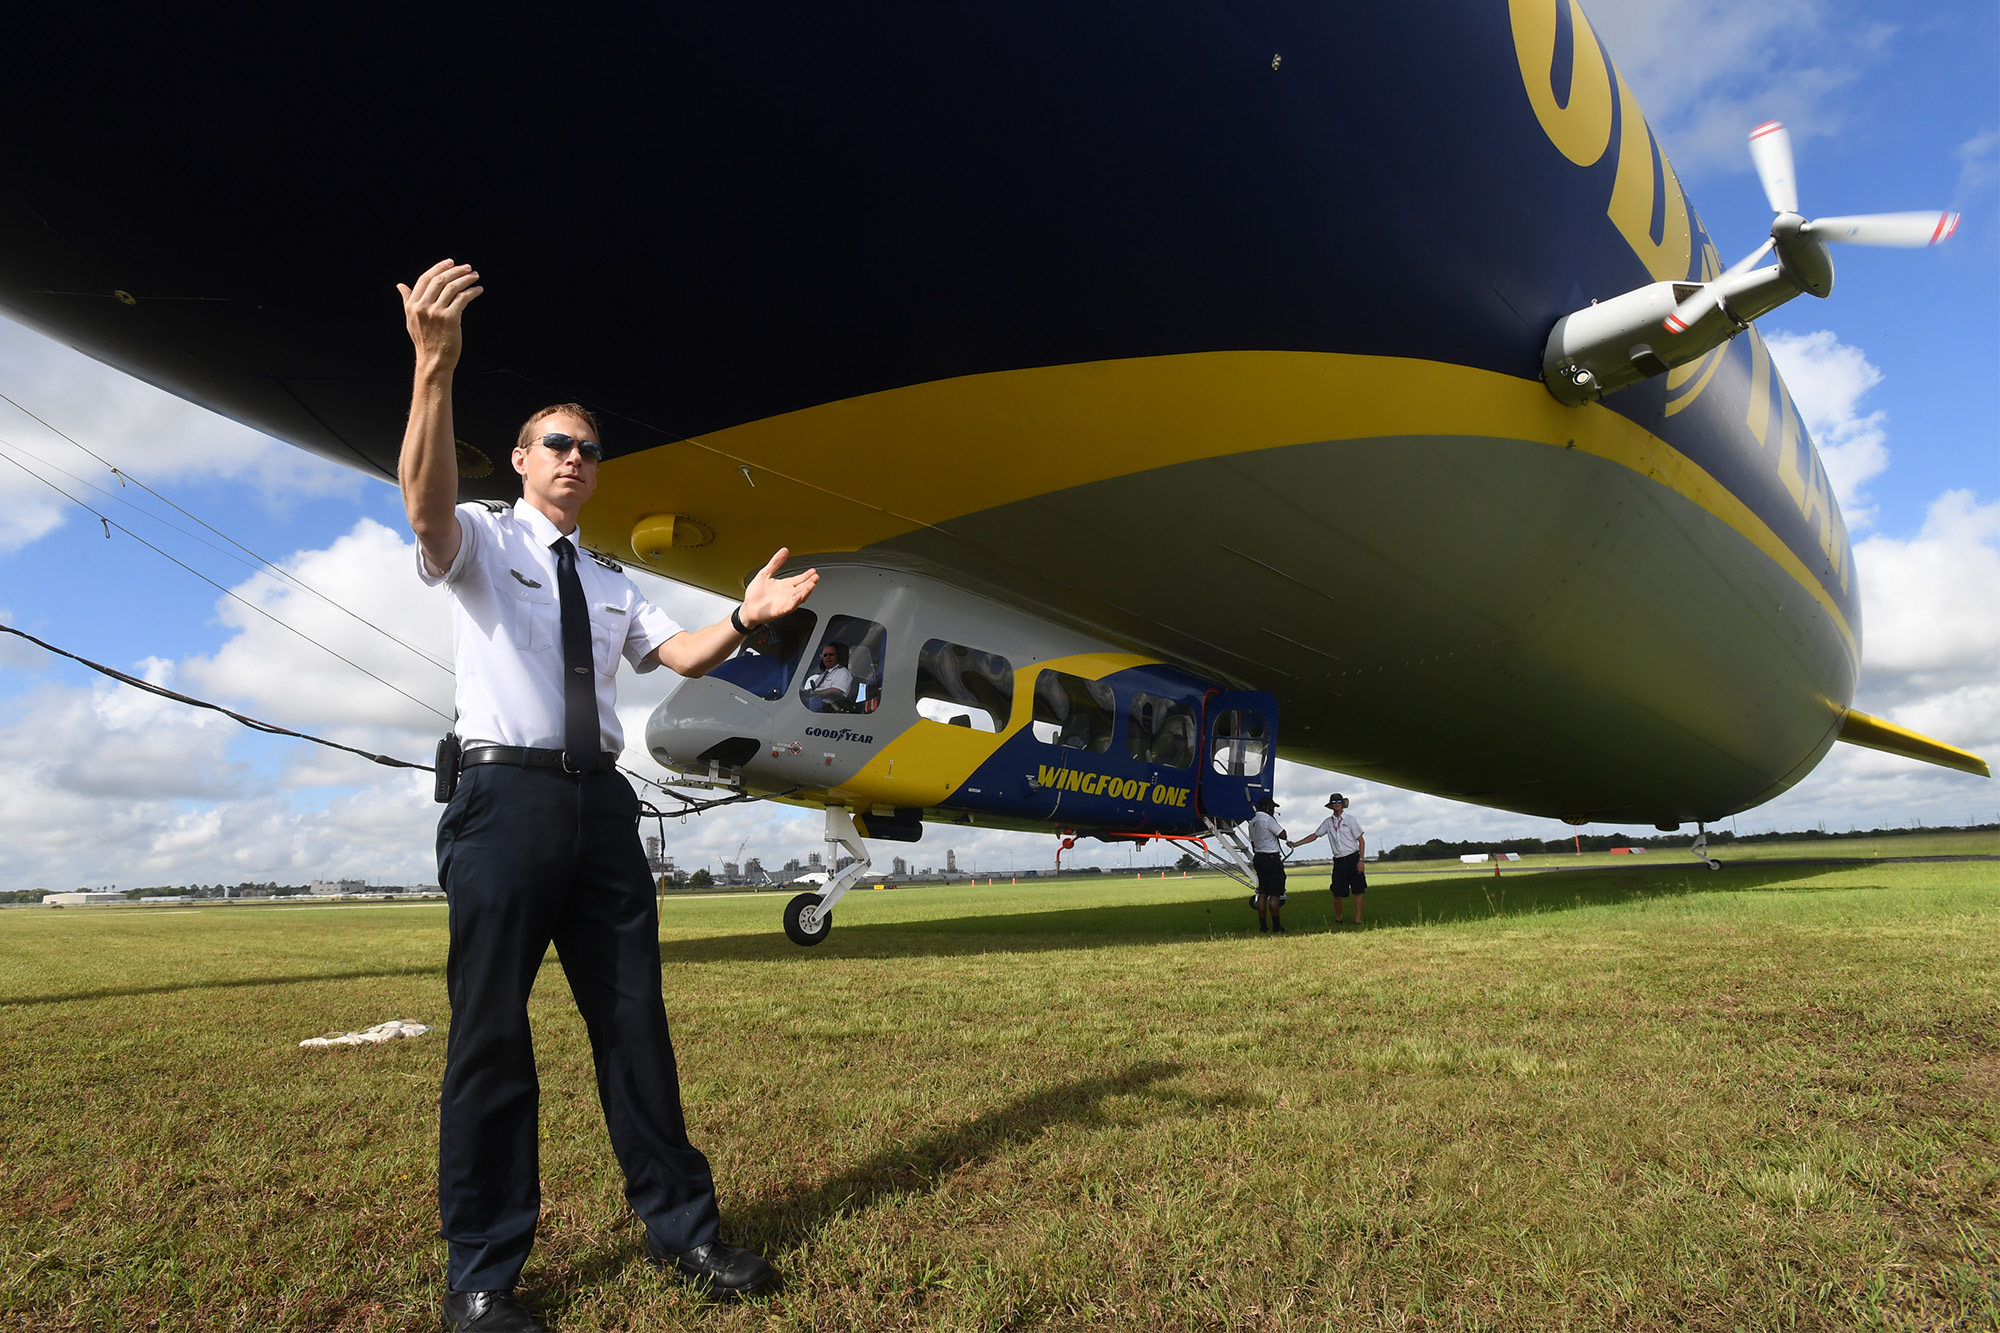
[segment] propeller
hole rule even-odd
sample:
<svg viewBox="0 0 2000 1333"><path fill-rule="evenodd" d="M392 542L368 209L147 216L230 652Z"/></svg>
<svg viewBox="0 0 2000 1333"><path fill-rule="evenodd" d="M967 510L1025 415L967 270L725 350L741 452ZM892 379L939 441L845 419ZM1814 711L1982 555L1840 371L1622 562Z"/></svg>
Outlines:
<svg viewBox="0 0 2000 1333"><path fill-rule="evenodd" d="M1961 218L1956 212L1913 212L1821 218L1807 223L1800 233L1815 240L1876 246L1913 248L1940 244L1954 234Z"/></svg>
<svg viewBox="0 0 2000 1333"><path fill-rule="evenodd" d="M1772 121L1759 126L1750 132L1749 149L1753 164L1773 213L1797 213L1798 201L1792 147L1788 130L1781 122Z"/></svg>
<svg viewBox="0 0 2000 1333"><path fill-rule="evenodd" d="M1940 244L1955 233L1961 216L1954 212L1912 212L1832 217L1802 222L1798 219L1798 197L1790 135L1784 124L1772 120L1750 131L1749 152L1768 201L1776 217L1772 238L1713 281L1705 284L1662 321L1662 327L1671 334L1682 333L1721 303L1721 282L1748 270L1777 244L1780 229L1807 241L1913 248Z"/></svg>
<svg viewBox="0 0 2000 1333"><path fill-rule="evenodd" d="M1703 317L1719 302L1722 282L1748 270L1775 246L1775 238L1767 238L1758 248L1719 275L1716 279L1704 284L1673 311L1662 323L1669 333L1680 333Z"/></svg>

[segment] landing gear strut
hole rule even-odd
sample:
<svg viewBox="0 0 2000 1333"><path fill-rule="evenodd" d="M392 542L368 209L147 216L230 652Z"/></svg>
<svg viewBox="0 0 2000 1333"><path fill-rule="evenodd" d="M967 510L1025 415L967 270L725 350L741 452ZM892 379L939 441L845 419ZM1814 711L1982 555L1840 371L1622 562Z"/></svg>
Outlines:
<svg viewBox="0 0 2000 1333"><path fill-rule="evenodd" d="M1690 848L1691 854L1703 862L1711 870L1720 870L1723 864L1708 853L1705 823L1698 823L1698 836Z"/></svg>
<svg viewBox="0 0 2000 1333"><path fill-rule="evenodd" d="M804 948L824 941L831 932L833 907L871 868L870 856L846 808L830 805L826 807L826 839L832 852L830 862L838 865L838 849L843 848L854 857L852 863L837 873L821 891L798 894L787 904L784 914L784 928L789 939Z"/></svg>

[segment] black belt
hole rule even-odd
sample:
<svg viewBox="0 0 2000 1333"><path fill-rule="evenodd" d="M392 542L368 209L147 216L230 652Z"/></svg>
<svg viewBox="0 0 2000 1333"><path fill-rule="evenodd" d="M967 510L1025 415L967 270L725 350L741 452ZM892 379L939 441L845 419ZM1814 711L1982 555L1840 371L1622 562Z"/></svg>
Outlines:
<svg viewBox="0 0 2000 1333"><path fill-rule="evenodd" d="M578 772L578 768L566 760L566 752L561 750L495 745L483 745L464 749L460 759L461 768L484 764L501 764L514 766L557 769L566 772ZM612 752L599 752L588 772L608 772L614 770L619 756Z"/></svg>

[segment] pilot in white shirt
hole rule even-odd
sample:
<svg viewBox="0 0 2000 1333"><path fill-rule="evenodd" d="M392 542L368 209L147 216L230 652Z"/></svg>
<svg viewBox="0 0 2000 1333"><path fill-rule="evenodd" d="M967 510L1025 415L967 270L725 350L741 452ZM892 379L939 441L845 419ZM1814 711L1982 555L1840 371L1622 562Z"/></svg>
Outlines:
<svg viewBox="0 0 2000 1333"><path fill-rule="evenodd" d="M466 748L485 744L562 749L565 712L556 563L551 547L563 535L547 516L523 498L499 513L481 502L459 505L456 512L463 536L457 559L440 575L418 549L419 578L427 585L451 588L458 735ZM588 604L600 751L617 755L625 746L616 706L616 671L620 657L642 674L659 667L654 651L683 628L647 599L615 564L587 554L575 566Z"/></svg>
<svg viewBox="0 0 2000 1333"><path fill-rule="evenodd" d="M578 514L595 490L603 449L592 413L575 403L543 409L524 422L511 457L524 494L510 510L459 504L451 400L465 306L482 291L470 267L443 261L402 291L417 367L398 475L425 582L450 592L462 769L437 828L439 878L448 898L447 989L452 1013L439 1106L439 1230L449 1244L443 1326L472 1333L516 1333L543 1327L512 1295L540 1217L538 1085L526 1000L552 942L588 1031L610 1138L652 1262L719 1296L768 1287L776 1275L758 1254L722 1243L709 1161L688 1139L663 998L654 884L637 832L638 797L615 766L624 742L615 707L618 660L698 677L725 660L751 630L793 611L817 585L814 571L780 582L783 549L749 582L741 608L710 627L687 631L645 600L623 572L579 549Z"/></svg>
<svg viewBox="0 0 2000 1333"><path fill-rule="evenodd" d="M828 642L821 645L820 670L809 675L801 689L808 707L815 712L841 707L854 701L857 684L848 665L848 646L840 643Z"/></svg>

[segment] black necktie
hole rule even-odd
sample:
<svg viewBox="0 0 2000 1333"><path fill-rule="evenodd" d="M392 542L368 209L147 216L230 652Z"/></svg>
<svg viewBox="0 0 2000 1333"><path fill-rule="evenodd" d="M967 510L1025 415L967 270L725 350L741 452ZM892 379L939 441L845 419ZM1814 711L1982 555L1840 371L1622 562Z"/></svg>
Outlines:
<svg viewBox="0 0 2000 1333"><path fill-rule="evenodd" d="M577 571L575 548L568 538L560 538L551 546L556 556L564 669L563 675L565 712L564 745L569 768L579 771L592 771L600 753L600 734L588 609Z"/></svg>

